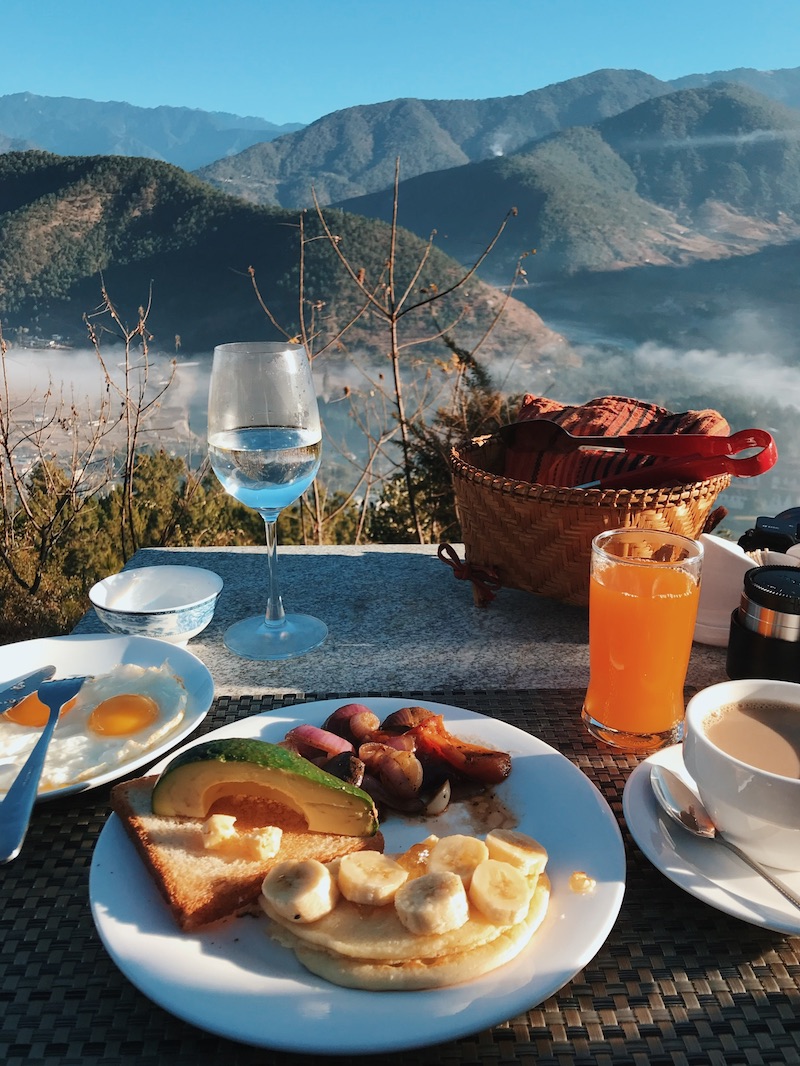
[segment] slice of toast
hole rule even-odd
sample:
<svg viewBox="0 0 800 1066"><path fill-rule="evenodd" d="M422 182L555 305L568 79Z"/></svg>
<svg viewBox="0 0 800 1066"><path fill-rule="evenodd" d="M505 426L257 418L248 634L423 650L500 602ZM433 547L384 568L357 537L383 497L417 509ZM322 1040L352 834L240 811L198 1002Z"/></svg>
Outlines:
<svg viewBox="0 0 800 1066"><path fill-rule="evenodd" d="M280 849L272 859L241 858L234 849L206 849L202 829L205 819L158 816L152 813L151 795L157 778L153 776L119 783L111 790L111 805L156 883L179 926L187 932L230 916L259 911L258 901L264 876L275 864L286 859L315 859L324 862L353 851L383 850L384 842L380 832L368 838L309 832L302 816L280 804L247 796L232 797L217 802L209 813L235 815L237 828L246 829L277 824L282 830Z"/></svg>

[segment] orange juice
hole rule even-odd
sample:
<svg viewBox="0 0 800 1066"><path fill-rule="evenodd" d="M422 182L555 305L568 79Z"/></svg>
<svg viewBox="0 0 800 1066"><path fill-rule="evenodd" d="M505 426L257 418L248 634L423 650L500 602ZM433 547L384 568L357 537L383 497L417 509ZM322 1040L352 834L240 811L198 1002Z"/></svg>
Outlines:
<svg viewBox="0 0 800 1066"><path fill-rule="evenodd" d="M683 688L690 656L699 596L699 574L680 567L642 559L615 558L592 566L590 582L590 680L584 704L584 717L595 735L624 747L646 751L681 738L677 732L685 714Z"/></svg>

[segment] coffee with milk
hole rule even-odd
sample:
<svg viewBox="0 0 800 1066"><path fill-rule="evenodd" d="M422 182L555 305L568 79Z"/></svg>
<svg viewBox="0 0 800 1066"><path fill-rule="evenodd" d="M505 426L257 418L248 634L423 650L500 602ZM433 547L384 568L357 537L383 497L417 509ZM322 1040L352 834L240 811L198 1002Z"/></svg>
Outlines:
<svg viewBox="0 0 800 1066"><path fill-rule="evenodd" d="M786 777L800 778L800 708L776 700L752 699L723 704L705 719L704 730L710 741L723 751L746 764Z"/></svg>

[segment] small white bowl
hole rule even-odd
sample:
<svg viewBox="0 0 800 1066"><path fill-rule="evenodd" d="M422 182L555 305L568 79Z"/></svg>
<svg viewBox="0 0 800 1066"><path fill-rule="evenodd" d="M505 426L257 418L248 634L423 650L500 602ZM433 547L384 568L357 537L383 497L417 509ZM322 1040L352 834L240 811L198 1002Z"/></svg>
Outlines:
<svg viewBox="0 0 800 1066"><path fill-rule="evenodd" d="M117 573L95 584L89 592L89 598L100 621L112 632L152 637L181 645L199 634L211 621L224 582L216 573L202 568L178 565L164 565L138 568Z"/></svg>

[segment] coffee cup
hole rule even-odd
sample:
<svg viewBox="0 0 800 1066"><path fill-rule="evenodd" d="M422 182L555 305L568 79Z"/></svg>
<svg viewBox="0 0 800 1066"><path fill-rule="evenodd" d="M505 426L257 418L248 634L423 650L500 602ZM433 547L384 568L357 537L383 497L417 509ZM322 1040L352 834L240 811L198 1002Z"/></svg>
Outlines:
<svg viewBox="0 0 800 1066"><path fill-rule="evenodd" d="M800 683L765 679L740 679L714 685L699 692L689 700L686 716L686 731L683 748L684 762L715 825L724 836L757 861L782 870L800 870Z"/></svg>

